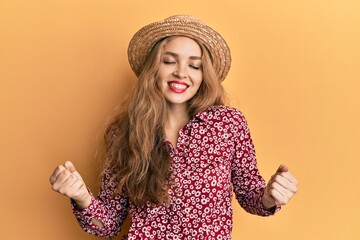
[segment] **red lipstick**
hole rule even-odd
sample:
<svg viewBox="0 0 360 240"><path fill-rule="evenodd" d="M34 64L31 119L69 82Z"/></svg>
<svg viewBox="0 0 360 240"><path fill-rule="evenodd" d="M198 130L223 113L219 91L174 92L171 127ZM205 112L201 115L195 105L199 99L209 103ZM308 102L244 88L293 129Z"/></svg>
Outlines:
<svg viewBox="0 0 360 240"><path fill-rule="evenodd" d="M169 89L173 92L178 93L184 93L187 89L189 87L186 83L179 81L173 80L175 81L172 81L168 82Z"/></svg>

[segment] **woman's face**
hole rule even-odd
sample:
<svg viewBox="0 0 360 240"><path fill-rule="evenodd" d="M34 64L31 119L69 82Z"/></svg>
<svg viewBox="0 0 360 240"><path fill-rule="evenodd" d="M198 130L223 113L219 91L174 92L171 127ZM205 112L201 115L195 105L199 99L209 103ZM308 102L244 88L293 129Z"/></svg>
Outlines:
<svg viewBox="0 0 360 240"><path fill-rule="evenodd" d="M159 83L169 105L178 104L184 104L194 96L198 90L202 82L203 78L202 62L201 61L202 52L200 46L192 39L185 37L175 37L167 42L164 46L164 50L162 54L160 66L158 74L159 78Z"/></svg>

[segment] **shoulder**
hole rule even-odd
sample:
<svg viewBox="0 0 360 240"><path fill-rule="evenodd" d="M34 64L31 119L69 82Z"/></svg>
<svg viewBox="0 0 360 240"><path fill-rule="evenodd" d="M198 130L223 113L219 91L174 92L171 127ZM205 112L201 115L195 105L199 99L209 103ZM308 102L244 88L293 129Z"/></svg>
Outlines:
<svg viewBox="0 0 360 240"><path fill-rule="evenodd" d="M200 114L203 116L206 116L206 120L218 122L219 121L225 123L237 123L244 122L245 118L242 112L236 108L224 105L215 105L217 106L212 106L208 108Z"/></svg>

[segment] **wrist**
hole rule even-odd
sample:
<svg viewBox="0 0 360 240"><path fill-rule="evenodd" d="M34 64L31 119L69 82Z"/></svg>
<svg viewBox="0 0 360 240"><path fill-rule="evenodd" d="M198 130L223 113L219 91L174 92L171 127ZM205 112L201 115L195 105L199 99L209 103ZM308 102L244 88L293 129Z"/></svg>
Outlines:
<svg viewBox="0 0 360 240"><path fill-rule="evenodd" d="M87 189L86 189L85 193L79 198L73 198L73 202L74 201L76 205L78 210L82 210L86 208L90 205L92 198L90 194Z"/></svg>
<svg viewBox="0 0 360 240"><path fill-rule="evenodd" d="M268 210L276 206L276 203L274 199L268 194L266 190L265 191L262 197L262 203L265 210Z"/></svg>

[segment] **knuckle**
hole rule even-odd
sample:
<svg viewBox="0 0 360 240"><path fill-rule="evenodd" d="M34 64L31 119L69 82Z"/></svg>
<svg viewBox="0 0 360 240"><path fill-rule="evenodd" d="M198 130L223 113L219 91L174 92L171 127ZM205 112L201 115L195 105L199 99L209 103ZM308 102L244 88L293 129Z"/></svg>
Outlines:
<svg viewBox="0 0 360 240"><path fill-rule="evenodd" d="M285 178L289 177L289 173L287 172L283 172L279 175Z"/></svg>
<svg viewBox="0 0 360 240"><path fill-rule="evenodd" d="M70 180L76 181L77 179L77 177L73 174L72 173L69 177Z"/></svg>
<svg viewBox="0 0 360 240"><path fill-rule="evenodd" d="M275 190L274 189L270 189L269 192L271 196L274 196L275 192Z"/></svg>
<svg viewBox="0 0 360 240"><path fill-rule="evenodd" d="M59 190L58 188L58 192L62 194L66 194L65 193L64 189L60 188Z"/></svg>
<svg viewBox="0 0 360 240"><path fill-rule="evenodd" d="M58 187L56 185L52 185L52 190L58 192Z"/></svg>
<svg viewBox="0 0 360 240"><path fill-rule="evenodd" d="M275 178L276 183L277 182L281 181L282 177L281 175L277 175Z"/></svg>
<svg viewBox="0 0 360 240"><path fill-rule="evenodd" d="M285 205L286 204L285 199L279 199L277 202L281 205Z"/></svg>
<svg viewBox="0 0 360 240"><path fill-rule="evenodd" d="M69 178L71 174L70 174L68 170L64 170L61 174L62 177L65 178Z"/></svg>
<svg viewBox="0 0 360 240"><path fill-rule="evenodd" d="M272 182L270 185L270 187L271 189L275 189L277 184L276 182Z"/></svg>
<svg viewBox="0 0 360 240"><path fill-rule="evenodd" d="M64 167L62 165L58 165L55 170L56 171L60 172L64 170Z"/></svg>

